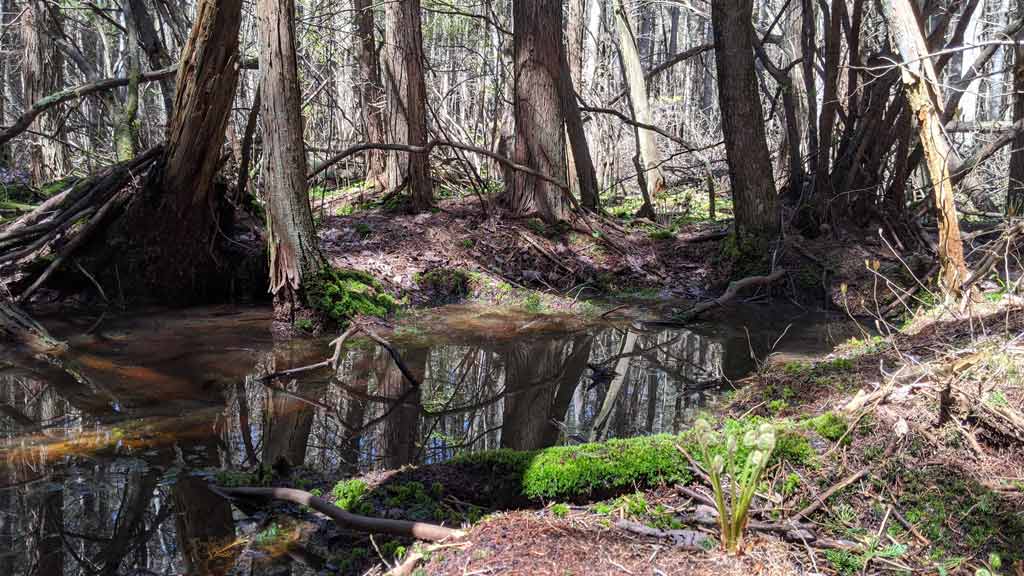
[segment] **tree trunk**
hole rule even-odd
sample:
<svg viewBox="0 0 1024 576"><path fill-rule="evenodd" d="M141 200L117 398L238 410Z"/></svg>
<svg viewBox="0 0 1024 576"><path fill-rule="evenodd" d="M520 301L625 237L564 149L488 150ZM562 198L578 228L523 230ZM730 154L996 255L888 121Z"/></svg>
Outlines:
<svg viewBox="0 0 1024 576"><path fill-rule="evenodd" d="M719 99L734 204L737 236L770 237L778 232L780 221L776 205L776 193L765 133L760 97L755 76L752 40L752 0L721 0L712 3L712 19L714 31L716 64L719 87Z"/></svg>
<svg viewBox="0 0 1024 576"><path fill-rule="evenodd" d="M629 98L635 120L640 123L652 125L654 123L648 99L647 86L636 41L628 19L623 0L615 0L615 16L619 47L626 81L629 91ZM658 194L665 189L665 178L661 168L662 160L655 138L655 132L646 129L638 128L638 143L648 194L652 200L657 198Z"/></svg>
<svg viewBox="0 0 1024 576"><path fill-rule="evenodd" d="M421 146L427 143L426 109L426 94L423 67L424 58L422 40L420 0L395 0L385 4L386 34L385 46L384 81L388 103L388 130L391 143ZM388 153L387 168L388 187L393 191L407 182L411 194L413 212L427 210L433 204L433 191L429 173L429 158L427 154L392 151Z"/></svg>
<svg viewBox="0 0 1024 576"><path fill-rule="evenodd" d="M1010 160L1009 179L1007 197L1007 216L1018 217L1024 216L1024 133L1019 133L1012 144L1012 149ZM1024 119L1024 47L1018 45L1014 52L1014 73L1013 120L1016 124Z"/></svg>
<svg viewBox="0 0 1024 576"><path fill-rule="evenodd" d="M130 10L142 49L147 56L151 69L158 70L171 66L173 63L163 42L157 32L153 16L142 0L128 0L127 5ZM175 92L175 83L172 77L160 79L160 84L166 118L171 118L173 111L173 100Z"/></svg>
<svg viewBox="0 0 1024 576"><path fill-rule="evenodd" d="M175 100L161 169L152 173L143 193L133 195L126 212L96 250L100 258L92 272L102 284L113 287L128 297L157 298L167 303L182 304L206 300L224 292L223 261L219 255L219 218L223 203L222 191L215 184L238 75L238 35L241 16L241 0L199 0L193 28L183 50L177 75ZM110 246L125 245L126 249L110 251Z"/></svg>
<svg viewBox="0 0 1024 576"><path fill-rule="evenodd" d="M387 141L382 108L385 98L380 76L379 57L375 37L374 9L372 0L354 0L354 5L356 24L356 38L358 43L357 56L359 72L357 94L360 104L368 142L382 143ZM384 150L372 149L365 153L366 170L365 175L365 185L377 191L381 191L387 188L387 155Z"/></svg>
<svg viewBox="0 0 1024 576"><path fill-rule="evenodd" d="M821 115L819 122L819 141L816 155L815 186L815 200L819 217L829 221L829 207L834 195L830 174L832 142L836 116L839 109L838 100L838 82L840 69L842 24L844 8L844 2L832 2L829 26L825 40L825 73Z"/></svg>
<svg viewBox="0 0 1024 576"><path fill-rule="evenodd" d="M573 83L573 74L569 69L571 65L563 59L561 63L560 90L562 110L566 125L568 163L567 172L570 191L575 191L584 207L597 211L599 206L599 190L594 165L579 108Z"/></svg>
<svg viewBox="0 0 1024 576"><path fill-rule="evenodd" d="M513 4L515 79L515 161L555 178L561 178L565 173L565 125L561 107L560 74L560 54L562 47L561 3L556 0L516 0ZM564 191L559 186L517 170L513 177L510 205L514 213L524 214L536 209L547 223L552 225L569 217L570 207Z"/></svg>
<svg viewBox="0 0 1024 576"><path fill-rule="evenodd" d="M28 0L22 15L23 52L24 56L22 66L23 102L32 103L63 88L63 56L49 37L61 35L58 8L40 0ZM59 110L49 110L34 122L31 128L35 133L31 136L29 145L30 175L32 183L37 186L62 176L69 170L66 146L60 142L62 131Z"/></svg>
<svg viewBox="0 0 1024 576"><path fill-rule="evenodd" d="M294 36L294 0L259 0L257 5L261 74L260 84L261 114L264 121L264 141L263 174L267 205L268 231L268 248L270 256L270 292L274 295L275 321L279 327L292 325L296 313L309 308L303 291L327 265L320 251L308 196L301 101Z"/></svg>
<svg viewBox="0 0 1024 576"><path fill-rule="evenodd" d="M939 233L938 250L940 269L940 286L948 298L957 295L967 275L948 162L951 152L942 127L943 122L936 109L936 102L942 103L942 97L932 62L926 56L928 51L910 0L895 0L883 3L890 33L902 59L906 62L902 71L908 102L917 118L919 136L932 186Z"/></svg>
<svg viewBox="0 0 1024 576"><path fill-rule="evenodd" d="M116 159L121 162L134 158L136 151L137 129L136 119L139 108L139 86L141 75L141 68L139 44L139 36L135 17L133 13L133 2L123 2L123 9L125 25L127 32L125 42L125 55L128 84L126 90L126 98L116 125L114 133Z"/></svg>

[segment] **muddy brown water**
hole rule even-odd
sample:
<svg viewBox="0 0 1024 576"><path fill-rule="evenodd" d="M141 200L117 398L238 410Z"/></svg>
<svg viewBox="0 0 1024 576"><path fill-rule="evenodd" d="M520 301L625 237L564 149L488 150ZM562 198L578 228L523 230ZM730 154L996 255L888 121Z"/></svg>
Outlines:
<svg viewBox="0 0 1024 576"><path fill-rule="evenodd" d="M300 464L340 477L361 472L443 461L461 452L499 448L533 449L550 445L684 430L699 410L712 410L733 381L751 373L770 351L778 362L816 357L859 331L848 319L781 306L739 307L711 321L682 328L660 325L654 310L628 320L597 321L471 306L451 306L401 320L391 339L420 385L415 390L383 350L362 339L347 346L339 369L308 372L266 383L262 375L316 362L329 355L326 338L274 346L268 309L208 308L147 314L114 319L48 319L48 328L69 343L78 378L41 378L16 366L0 366L0 575L221 573L237 567L253 550L236 550L242 516L206 491L193 470L252 468L255 462ZM291 554L294 574L314 571L299 554Z"/></svg>

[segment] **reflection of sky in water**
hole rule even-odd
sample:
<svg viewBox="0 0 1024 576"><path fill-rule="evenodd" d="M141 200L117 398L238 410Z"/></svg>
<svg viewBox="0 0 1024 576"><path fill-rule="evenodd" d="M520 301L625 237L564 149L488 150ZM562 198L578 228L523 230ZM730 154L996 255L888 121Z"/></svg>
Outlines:
<svg viewBox="0 0 1024 576"><path fill-rule="evenodd" d="M87 336L66 325L59 332L81 356L90 387L24 376L0 375L0 574L61 573L178 573L185 569L175 503L200 499L178 481L194 468L250 468L254 462L299 461L333 475L443 461L462 451L510 447L524 449L610 437L682 431L699 409L712 405L724 385L751 370L750 347L762 356L790 321L767 322L756 316L685 330L633 325L603 326L567 334L539 329L535 318L471 317L459 337L421 337L400 345L402 356L423 384L414 391L383 352L364 345L348 350L336 374L312 373L274 384L287 391L270 391L257 375L318 361L327 353L323 343L315 342L272 351L265 312L200 313L135 318ZM778 351L790 354L821 352L837 325L826 326L820 318L805 318L792 324ZM749 338L742 326L754 325Z"/></svg>

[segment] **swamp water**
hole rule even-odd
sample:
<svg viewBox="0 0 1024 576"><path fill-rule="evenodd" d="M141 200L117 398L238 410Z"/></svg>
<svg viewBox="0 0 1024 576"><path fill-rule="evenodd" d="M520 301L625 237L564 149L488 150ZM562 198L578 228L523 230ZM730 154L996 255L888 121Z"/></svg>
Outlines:
<svg viewBox="0 0 1024 576"><path fill-rule="evenodd" d="M262 375L320 361L330 354L328 339L273 346L268 309L207 308L71 324L60 320L45 322L55 336L68 342L82 379L56 378L44 381L13 366L0 366L0 575L170 574L226 571L252 551L231 550L233 537L246 529L242 514L208 491L192 470L254 469L254 463L303 465L336 476L444 461L461 452L499 448L534 449L551 445L684 430L698 410L711 409L733 381L751 373L770 350L789 361L820 354L859 331L846 319L774 306L740 308L713 322L678 328L640 320L597 322L468 306L449 306L401 322L390 339L422 386L414 389L384 350L364 338L348 344L336 373L324 368L267 382ZM311 571L303 554L289 552L292 573Z"/></svg>

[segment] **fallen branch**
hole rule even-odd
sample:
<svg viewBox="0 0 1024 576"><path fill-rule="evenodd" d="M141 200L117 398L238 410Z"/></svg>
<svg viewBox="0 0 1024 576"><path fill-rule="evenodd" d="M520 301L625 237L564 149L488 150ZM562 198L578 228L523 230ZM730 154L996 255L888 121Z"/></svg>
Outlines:
<svg viewBox="0 0 1024 576"><path fill-rule="evenodd" d="M253 497L279 500L309 507L326 516L345 528L366 532L388 534L396 536L411 537L419 540L440 541L463 538L466 534L462 531L428 523L370 517L351 513L338 507L324 499L302 490L287 488L264 488L242 487L236 488L216 487L219 492L229 496Z"/></svg>
<svg viewBox="0 0 1024 576"><path fill-rule="evenodd" d="M789 517L788 523L795 523L801 518L809 515L817 510L824 505L825 501L832 496L865 476L869 473L880 463L886 460L891 456L895 449L896 445L896 441L891 441L881 458L872 462L860 469L844 478L823 492L815 496L814 501L803 509Z"/></svg>
<svg viewBox="0 0 1024 576"><path fill-rule="evenodd" d="M103 79L66 89L46 96L38 100L10 125L0 132L0 146L1 146L28 129L36 118L45 111L59 104L95 93L128 85L132 79L125 77ZM144 73L139 78L140 83L160 80L174 75L177 71L177 66Z"/></svg>
<svg viewBox="0 0 1024 576"><path fill-rule="evenodd" d="M650 537L671 539L675 547L690 551L697 552L706 550L704 543L710 543L710 539L704 534L695 530L679 529L663 530L623 519L614 523L617 528L636 534Z"/></svg>
<svg viewBox="0 0 1024 576"><path fill-rule="evenodd" d="M754 276L731 282L726 290L722 295L715 299L697 304L689 309L684 311L677 315L677 319L683 321L691 320L703 313L713 308L723 306L737 296L740 291L750 287L770 284L782 278L786 273L786 269L780 269L767 276Z"/></svg>

